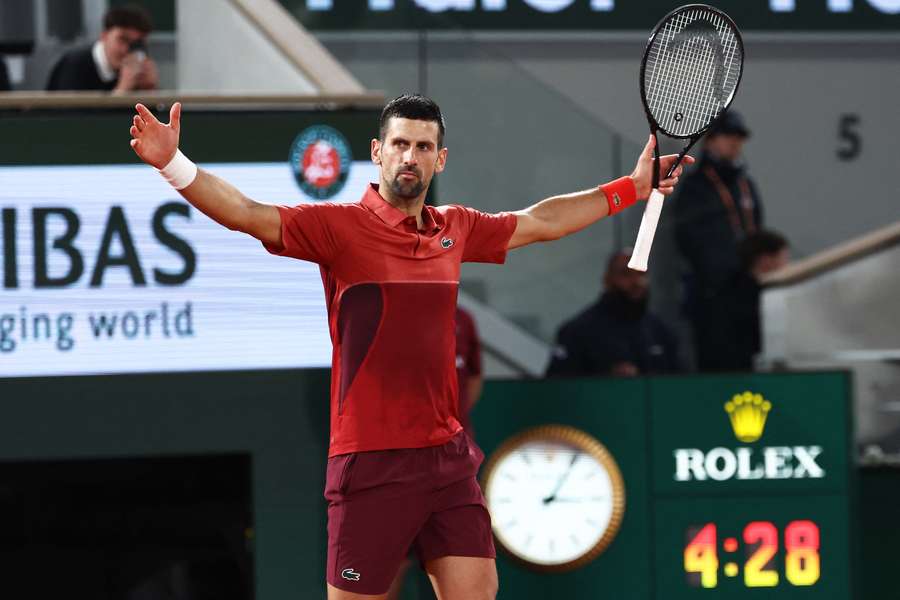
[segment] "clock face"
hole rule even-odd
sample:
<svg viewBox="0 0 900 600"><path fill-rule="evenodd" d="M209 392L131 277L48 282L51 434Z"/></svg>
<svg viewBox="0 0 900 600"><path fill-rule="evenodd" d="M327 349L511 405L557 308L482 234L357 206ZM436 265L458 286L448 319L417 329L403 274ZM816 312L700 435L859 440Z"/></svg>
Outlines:
<svg viewBox="0 0 900 600"><path fill-rule="evenodd" d="M568 436L537 434L518 436L518 441L512 440L492 458L485 481L485 492L492 519L494 531L501 545L518 558L535 567L577 568L599 554L612 539L618 528L624 508L624 493L618 468L600 443L583 433L567 428L546 428L551 433L577 433L593 442L586 444L561 438Z"/></svg>

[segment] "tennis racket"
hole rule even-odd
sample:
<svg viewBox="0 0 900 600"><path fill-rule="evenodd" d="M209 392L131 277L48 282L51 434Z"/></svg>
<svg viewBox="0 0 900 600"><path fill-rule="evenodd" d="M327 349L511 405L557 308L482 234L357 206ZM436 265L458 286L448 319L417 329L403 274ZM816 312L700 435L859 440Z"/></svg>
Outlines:
<svg viewBox="0 0 900 600"><path fill-rule="evenodd" d="M663 194L657 189L660 181L658 131L672 138L689 140L666 175L671 176L689 150L724 112L733 100L742 76L744 49L741 35L735 23L722 11L704 4L691 4L673 10L658 23L650 37L643 56L640 75L641 97L652 133L655 139L652 191L644 212L629 267L636 270L645 271L663 203Z"/></svg>

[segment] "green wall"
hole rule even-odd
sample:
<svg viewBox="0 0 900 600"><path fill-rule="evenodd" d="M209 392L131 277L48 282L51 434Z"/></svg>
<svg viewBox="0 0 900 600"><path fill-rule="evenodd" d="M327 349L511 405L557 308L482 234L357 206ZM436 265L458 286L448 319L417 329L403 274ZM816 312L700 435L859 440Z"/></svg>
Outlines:
<svg viewBox="0 0 900 600"><path fill-rule="evenodd" d="M257 599L317 598L323 585L325 539L324 468L327 452L329 371L235 372L121 376L0 379L0 461L31 459L100 458L242 452L251 454L252 465Z"/></svg>
<svg viewBox="0 0 900 600"><path fill-rule="evenodd" d="M348 138L354 160L368 160L370 139L377 136L379 110L301 110L209 109L188 104L184 106L179 147L193 160L201 163L228 162L287 162L293 140L304 129L313 125L329 125L339 130ZM134 112L130 109L0 111L0 165L73 165L96 164L140 164L140 160L130 148L128 132ZM164 122L168 122L168 106L160 106L155 114Z"/></svg>
<svg viewBox="0 0 900 600"><path fill-rule="evenodd" d="M602 442L617 461L626 483L626 511L620 533L602 556L578 571L557 575L538 575L501 554L498 558L502 598L647 598L726 598L749 597L838 599L851 597L854 537L850 508L856 484L850 470L846 375L826 374L547 381L490 381L474 414L477 438L488 456L507 437L537 424L556 423L581 428ZM325 505L322 495L328 424L328 370L224 372L87 377L0 379L0 461L9 460L248 453L252 461L257 599L322 598L325 546ZM791 519L815 519L822 527L822 585L793 589L783 579L783 553L772 566L782 574L777 588L750 590L720 575L720 586L711 591L686 586L681 560L685 526L708 520L735 531L757 517L771 521L781 530ZM759 481L755 490L745 481L691 482L684 488L671 487L672 447L758 446L819 444L825 449L819 461L829 476L819 480ZM733 437L722 403L745 389L760 391L774 404L762 439L743 445ZM873 504L865 522L892 518L887 494L897 480L889 474L871 482L864 500ZM862 540L874 546L862 571L867 593L881 584L867 573L891 556L883 539L869 531ZM411 584L404 597L409 600L428 597Z"/></svg>

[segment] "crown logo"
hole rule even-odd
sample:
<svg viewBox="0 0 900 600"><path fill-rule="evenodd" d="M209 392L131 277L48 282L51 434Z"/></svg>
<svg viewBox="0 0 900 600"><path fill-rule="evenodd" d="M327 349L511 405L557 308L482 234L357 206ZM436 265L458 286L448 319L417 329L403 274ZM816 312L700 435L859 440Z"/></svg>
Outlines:
<svg viewBox="0 0 900 600"><path fill-rule="evenodd" d="M734 433L740 442L755 442L762 436L767 416L772 407L771 402L765 400L761 394L755 394L747 390L742 394L737 394L723 406L728 414Z"/></svg>

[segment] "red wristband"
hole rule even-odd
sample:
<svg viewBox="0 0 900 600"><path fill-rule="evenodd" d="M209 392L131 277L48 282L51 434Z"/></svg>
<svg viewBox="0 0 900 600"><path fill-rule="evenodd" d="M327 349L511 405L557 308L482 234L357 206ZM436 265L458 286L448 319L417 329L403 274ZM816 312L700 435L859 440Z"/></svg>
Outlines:
<svg viewBox="0 0 900 600"><path fill-rule="evenodd" d="M605 194L609 208L609 215L614 215L636 202L636 190L632 178L627 175L606 184L599 186L601 191Z"/></svg>

